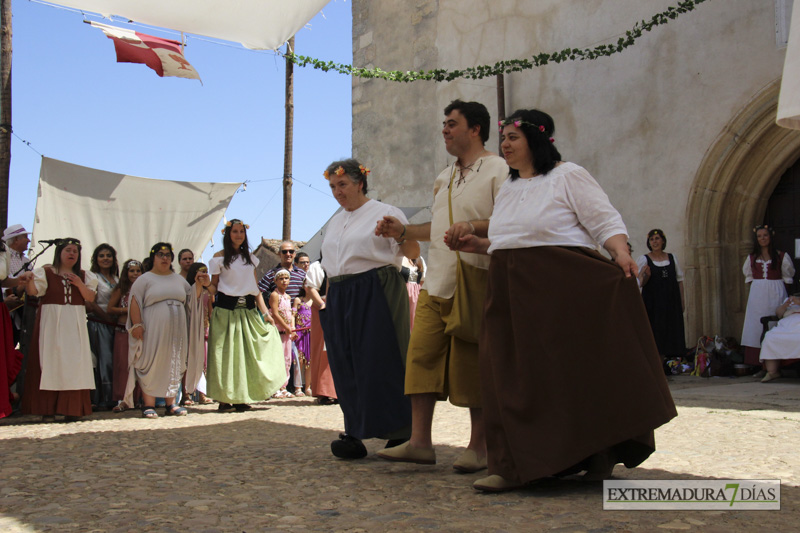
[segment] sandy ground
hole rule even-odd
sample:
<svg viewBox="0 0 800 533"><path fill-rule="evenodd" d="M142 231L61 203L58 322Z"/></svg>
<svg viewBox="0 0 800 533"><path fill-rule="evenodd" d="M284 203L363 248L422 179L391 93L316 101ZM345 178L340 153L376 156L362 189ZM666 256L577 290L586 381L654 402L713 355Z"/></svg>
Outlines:
<svg viewBox="0 0 800 533"><path fill-rule="evenodd" d="M630 470L618 465L613 476L618 479L709 479L720 478L781 479L782 511L602 511L601 483L585 483L578 477L548 480L521 491L492 495L474 492L471 483L485 474L456 474L450 466L465 445L469 426L467 411L439 402L434 427L438 465L420 466L386 462L374 456L384 441L366 441L371 456L351 463L332 457L328 446L343 426L339 406L316 406L310 399L274 400L259 404L250 413L216 413L216 405L192 408L189 416L144 420L137 411L96 413L82 422L41 424L35 417L16 417L0 421L0 531L227 532L288 531L592 531L785 531L798 529L800 488L800 379L784 379L765 385L748 378L697 378L677 375L669 382L680 416L656 432L658 451L640 467Z"/></svg>

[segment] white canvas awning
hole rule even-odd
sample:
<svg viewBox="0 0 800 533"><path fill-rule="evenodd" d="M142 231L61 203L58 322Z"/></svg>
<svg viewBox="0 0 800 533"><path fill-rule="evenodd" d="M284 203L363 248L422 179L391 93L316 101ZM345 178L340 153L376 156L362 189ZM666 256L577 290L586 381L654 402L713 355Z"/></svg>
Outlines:
<svg viewBox="0 0 800 533"><path fill-rule="evenodd" d="M152 245L160 241L171 242L176 252L183 248L192 249L198 258L211 239L240 183L214 183L159 180L103 171L43 157L32 241L72 237L81 240L83 251L82 268L88 271L90 255L98 244L106 242L116 248L120 267L124 260L131 258L140 260L147 256ZM36 265L40 266L52 262L53 255L48 251Z"/></svg>
<svg viewBox="0 0 800 533"><path fill-rule="evenodd" d="M792 10L789 38L786 52L777 113L777 125L791 129L800 129L800 8Z"/></svg>
<svg viewBox="0 0 800 533"><path fill-rule="evenodd" d="M302 28L327 4L328 0L106 0L48 0L52 3L100 14L106 17L116 15L144 24L240 43L247 48L275 50Z"/></svg>

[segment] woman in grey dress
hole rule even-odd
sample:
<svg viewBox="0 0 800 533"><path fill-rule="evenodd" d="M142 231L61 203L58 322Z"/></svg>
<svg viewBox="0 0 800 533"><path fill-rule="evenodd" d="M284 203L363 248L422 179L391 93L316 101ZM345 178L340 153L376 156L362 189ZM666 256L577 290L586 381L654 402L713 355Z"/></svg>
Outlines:
<svg viewBox="0 0 800 533"><path fill-rule="evenodd" d="M165 415L186 415L188 411L174 402L187 366L188 335L187 309L192 309L191 302L197 296L183 277L173 271L172 266L174 255L170 243L156 243L149 252L153 268L138 278L131 288L130 308L127 328L130 334L129 357L143 393L143 417L148 418L158 418L154 406L156 397L166 398Z"/></svg>

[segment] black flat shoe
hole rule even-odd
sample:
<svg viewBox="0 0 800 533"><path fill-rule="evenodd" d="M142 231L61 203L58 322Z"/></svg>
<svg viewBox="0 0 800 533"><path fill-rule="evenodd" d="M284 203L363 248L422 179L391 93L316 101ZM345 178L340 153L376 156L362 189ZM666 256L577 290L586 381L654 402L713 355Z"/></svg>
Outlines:
<svg viewBox="0 0 800 533"><path fill-rule="evenodd" d="M385 449L387 449L395 447L400 445L403 444L409 440L408 438L402 438L400 439L392 439L388 440L385 446Z"/></svg>
<svg viewBox="0 0 800 533"><path fill-rule="evenodd" d="M331 441L331 450L334 456L344 459L360 459L367 456L367 451L362 441L345 433L340 433L339 440Z"/></svg>
<svg viewBox="0 0 800 533"><path fill-rule="evenodd" d="M253 409L252 405L246 404L233 404L233 408L235 408L236 412L243 412L248 411Z"/></svg>
<svg viewBox="0 0 800 533"><path fill-rule="evenodd" d="M218 406L218 411L222 412L226 412L234 409L234 408L233 404L220 402Z"/></svg>

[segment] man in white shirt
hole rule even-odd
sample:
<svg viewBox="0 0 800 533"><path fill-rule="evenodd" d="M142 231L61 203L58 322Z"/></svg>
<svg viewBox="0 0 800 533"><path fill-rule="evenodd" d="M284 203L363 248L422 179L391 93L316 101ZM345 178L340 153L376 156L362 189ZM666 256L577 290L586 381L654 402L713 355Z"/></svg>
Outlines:
<svg viewBox="0 0 800 533"><path fill-rule="evenodd" d="M432 420L436 401L449 399L452 404L470 408L471 426L470 441L465 451L452 466L456 471L472 473L486 468L486 452L478 362L478 345L445 333L447 318L452 308L456 282L457 255L448 245L458 248L458 239L466 234L486 235L497 192L508 175L508 167L503 159L484 149L489 136L490 118L487 109L480 103L455 100L443 110L446 117L442 130L446 151L456 157L456 162L444 169L435 180L431 223L405 226L393 217L386 217L378 223L376 233L386 237L431 241L425 287L420 293L407 357L405 391L412 400L412 435L408 443L377 453L384 459L421 464L436 464L431 435ZM488 269L489 257L465 253L460 255L461 261L483 269ZM452 202L452 222L450 212Z"/></svg>
<svg viewBox="0 0 800 533"><path fill-rule="evenodd" d="M11 311L14 335L14 344L20 343L20 350L23 354L22 368L19 372L15 381L15 392L22 395L27 363L28 346L32 336L38 299L33 297L27 297L23 300L25 290L24 286L16 285L5 290L4 301ZM25 254L30 243L29 234L21 224L14 224L5 229L2 237L8 250L8 279L16 278L31 268L30 261Z"/></svg>

